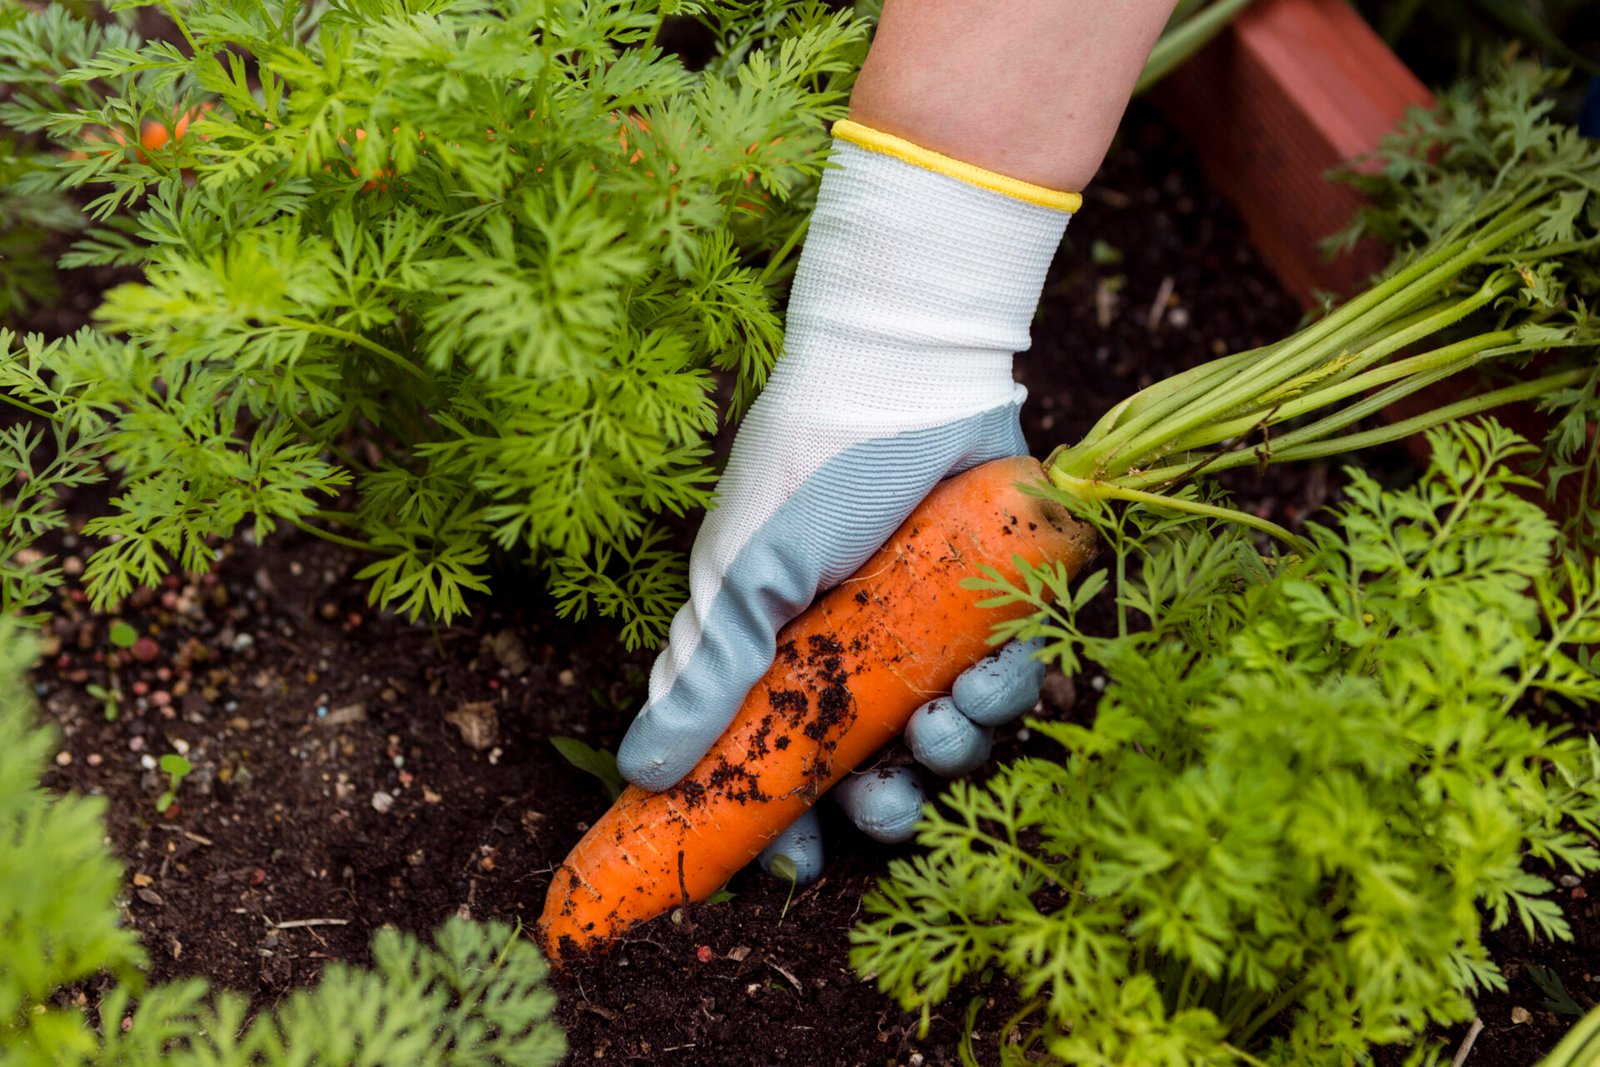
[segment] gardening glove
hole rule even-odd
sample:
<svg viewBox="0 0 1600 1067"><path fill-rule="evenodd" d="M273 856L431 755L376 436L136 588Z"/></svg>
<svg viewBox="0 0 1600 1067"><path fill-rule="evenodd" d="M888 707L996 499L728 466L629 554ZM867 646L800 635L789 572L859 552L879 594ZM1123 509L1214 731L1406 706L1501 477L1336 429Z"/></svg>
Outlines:
<svg viewBox="0 0 1600 1067"><path fill-rule="evenodd" d="M1012 354L1024 349L1047 269L1078 197L997 176L851 122L840 122L792 290L785 348L763 393L742 422L713 507L691 551L689 600L677 614L651 675L647 702L621 744L617 764L625 779L646 789L662 790L681 780L727 727L747 693L774 660L776 631L869 559L938 481L982 463L1025 452L1018 415L1026 391L1012 379ZM904 835L914 822L905 788L855 786L848 810L861 823ZM988 740L981 727L952 731L947 711L928 712L927 738L965 736L967 747L958 752L950 740L928 740L920 746L955 768L980 762Z"/></svg>
<svg viewBox="0 0 1600 1067"><path fill-rule="evenodd" d="M964 777L988 759L994 727L1010 721L1037 704L1046 665L1035 656L1043 641L1011 642L958 677L950 696L937 698L921 706L909 720L904 736L913 756L928 770L945 778ZM857 828L875 840L890 844L911 838L927 797L915 768L904 765L865 768L842 779L831 793ZM797 884L805 885L819 877L825 859L817 813L811 808L773 840L759 856L761 867L769 873L793 876ZM793 868L779 872L773 866L778 856L787 856Z"/></svg>

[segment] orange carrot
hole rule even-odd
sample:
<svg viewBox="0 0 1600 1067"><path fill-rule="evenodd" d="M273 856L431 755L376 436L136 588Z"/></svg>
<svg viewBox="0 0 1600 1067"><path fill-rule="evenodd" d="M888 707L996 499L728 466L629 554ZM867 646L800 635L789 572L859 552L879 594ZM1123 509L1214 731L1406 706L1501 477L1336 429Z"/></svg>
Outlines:
<svg viewBox="0 0 1600 1067"><path fill-rule="evenodd" d="M780 632L776 662L746 698L731 726L682 782L659 794L630 787L582 839L555 873L541 920L542 936L551 959L583 949L683 903L709 898L824 792L902 732L917 707L949 690L959 673L989 653L988 637L995 622L1027 613L1027 607L981 608L985 594L960 585L987 565L1018 582L1017 556L1031 564L1060 559L1075 572L1088 562L1096 544L1093 530L1022 487L1045 485L1039 462L1023 457L990 463L940 484L869 562Z"/></svg>

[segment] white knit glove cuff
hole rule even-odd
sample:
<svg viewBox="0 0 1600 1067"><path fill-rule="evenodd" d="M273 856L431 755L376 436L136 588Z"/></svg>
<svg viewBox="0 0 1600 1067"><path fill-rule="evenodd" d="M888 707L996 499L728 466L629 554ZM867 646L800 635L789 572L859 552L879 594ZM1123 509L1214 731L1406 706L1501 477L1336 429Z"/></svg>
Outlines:
<svg viewBox="0 0 1600 1067"><path fill-rule="evenodd" d="M1011 375L1011 355L1029 347L1029 328L1052 257L1062 237L1071 212L1026 201L836 138L796 277L788 312L786 350L768 390L781 405L827 411L858 425L882 421L886 430L926 424L1021 400Z"/></svg>

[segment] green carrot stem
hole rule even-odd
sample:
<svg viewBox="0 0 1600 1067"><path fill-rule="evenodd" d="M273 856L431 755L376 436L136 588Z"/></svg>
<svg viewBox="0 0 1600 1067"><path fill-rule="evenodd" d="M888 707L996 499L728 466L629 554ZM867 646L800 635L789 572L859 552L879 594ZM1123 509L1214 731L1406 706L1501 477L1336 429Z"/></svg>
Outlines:
<svg viewBox="0 0 1600 1067"><path fill-rule="evenodd" d="M758 276L757 281L763 285L772 284L778 280L775 276L789 261L790 255L799 244L808 231L810 219L809 215L796 225L777 250L771 253L766 264Z"/></svg>
<svg viewBox="0 0 1600 1067"><path fill-rule="evenodd" d="M1574 370L1521 383L1471 397L1373 430L1273 450L1272 462L1285 462L1324 457L1403 439L1445 423L1485 412L1501 405L1529 400L1581 382L1587 375L1587 370Z"/></svg>
<svg viewBox="0 0 1600 1067"><path fill-rule="evenodd" d="M1173 422L1166 422L1158 429L1158 440L1170 440L1218 418L1249 401L1251 395L1268 391L1328 359L1330 353L1339 353L1373 318L1380 322L1394 316L1385 306L1400 296L1409 312L1418 294L1429 296L1493 248L1535 225L1538 219L1527 217L1490 228L1487 235L1469 241L1450 255L1451 246L1436 251L1338 309L1321 322L1309 327L1248 375L1241 375L1198 403L1184 407ZM1156 448L1126 449L1130 461Z"/></svg>
<svg viewBox="0 0 1600 1067"><path fill-rule="evenodd" d="M1127 469L1168 442L1234 412L1257 397L1322 364L1356 338L1372 335L1385 323L1411 314L1468 266L1538 223L1536 216L1519 210L1520 202L1471 237L1459 239L1430 252L1278 346L1246 374L1238 374L1207 392L1175 391L1110 431L1102 440L1086 440L1057 462L1081 474L1103 475Z"/></svg>
<svg viewBox="0 0 1600 1067"><path fill-rule="evenodd" d="M1176 10L1151 52L1134 89L1134 96L1145 92L1216 36L1251 0L1220 0L1197 12L1192 4L1187 10Z"/></svg>
<svg viewBox="0 0 1600 1067"><path fill-rule="evenodd" d="M287 328L296 329L329 337L359 347L379 356L397 368L420 380L427 381L427 376L424 371L400 354L359 334L324 324L286 316L262 316L262 321Z"/></svg>
<svg viewBox="0 0 1600 1067"><path fill-rule="evenodd" d="M374 545L325 530L312 525L295 516L285 516L286 521L302 531L335 544L360 551L377 554L378 550Z"/></svg>
<svg viewBox="0 0 1600 1067"><path fill-rule="evenodd" d="M1225 375L1239 372L1271 351L1272 346L1264 346L1217 358L1169 377L1125 399L1110 409L1085 436L1084 440L1090 441L1102 438L1125 419L1148 408L1151 403L1176 393L1190 391L1203 392L1208 383L1223 379Z"/></svg>
<svg viewBox="0 0 1600 1067"><path fill-rule="evenodd" d="M17 408L52 422L59 422L59 416L15 397L8 393L0 392L0 399Z"/></svg>
<svg viewBox="0 0 1600 1067"><path fill-rule="evenodd" d="M1405 438L1456 418L1479 414L1500 405L1534 398L1581 382L1586 371L1571 371L1544 377L1475 396L1452 405L1368 431L1338 437L1328 436L1330 432L1368 417L1392 403L1455 372L1448 370L1415 376L1315 424L1284 434L1269 446L1212 454L1183 456L1184 461L1120 476L1116 484L1131 488L1165 487L1180 482L1202 466L1209 471L1222 471L1246 466L1324 457Z"/></svg>
<svg viewBox="0 0 1600 1067"><path fill-rule="evenodd" d="M1454 373L1476 363L1486 353L1503 354L1517 347L1515 331L1506 330L1470 338L1421 354L1378 366L1276 404L1270 411L1270 419L1264 419L1261 413L1251 413L1235 419L1205 427L1193 434L1169 443L1169 453L1187 453L1252 432L1264 424L1275 426L1393 382L1441 369Z"/></svg>
<svg viewBox="0 0 1600 1067"><path fill-rule="evenodd" d="M1155 508L1188 513L1235 523L1263 532L1288 544L1303 555L1309 553L1310 545L1280 525L1241 510L1143 491L1108 482L1079 478L1056 469L1047 471L1049 479L1057 487L1082 499L1113 499L1142 504Z"/></svg>
<svg viewBox="0 0 1600 1067"><path fill-rule="evenodd" d="M1242 1031L1235 1035L1235 1040L1240 1044L1247 1044L1261 1028L1294 1003L1305 989L1308 980L1302 979L1284 991L1244 1027Z"/></svg>

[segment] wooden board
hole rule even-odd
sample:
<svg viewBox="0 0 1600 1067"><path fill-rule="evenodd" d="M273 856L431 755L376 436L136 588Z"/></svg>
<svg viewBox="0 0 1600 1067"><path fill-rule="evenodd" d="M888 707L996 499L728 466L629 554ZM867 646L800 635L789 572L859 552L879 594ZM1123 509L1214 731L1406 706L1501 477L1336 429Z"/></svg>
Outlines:
<svg viewBox="0 0 1600 1067"><path fill-rule="evenodd" d="M1158 85L1155 98L1196 152L1209 181L1235 205L1264 260L1296 297L1313 307L1319 290L1347 295L1360 289L1389 256L1373 242L1329 263L1318 250L1321 241L1347 223L1360 198L1351 187L1328 181L1325 174L1370 152L1411 106L1430 106L1432 95L1365 22L1342 0L1255 0L1219 38Z"/></svg>

